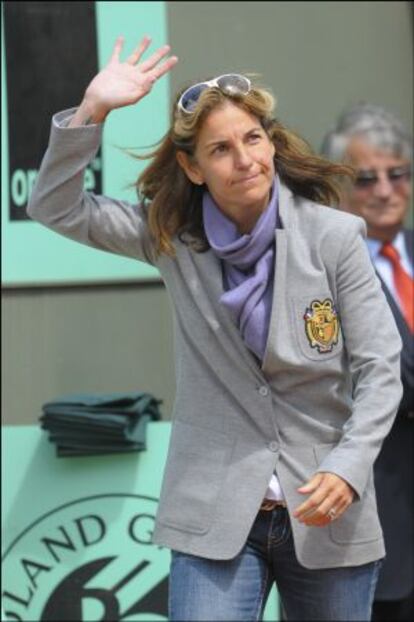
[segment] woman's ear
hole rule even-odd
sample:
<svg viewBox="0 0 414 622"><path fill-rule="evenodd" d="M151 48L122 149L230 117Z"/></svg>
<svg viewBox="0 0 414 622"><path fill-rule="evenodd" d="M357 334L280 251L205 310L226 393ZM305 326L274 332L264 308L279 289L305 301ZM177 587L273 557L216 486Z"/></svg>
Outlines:
<svg viewBox="0 0 414 622"><path fill-rule="evenodd" d="M177 161L179 165L184 171L187 176L191 182L197 185L201 185L204 183L204 179L198 166L194 161L192 161L187 153L183 151L177 151L176 155Z"/></svg>

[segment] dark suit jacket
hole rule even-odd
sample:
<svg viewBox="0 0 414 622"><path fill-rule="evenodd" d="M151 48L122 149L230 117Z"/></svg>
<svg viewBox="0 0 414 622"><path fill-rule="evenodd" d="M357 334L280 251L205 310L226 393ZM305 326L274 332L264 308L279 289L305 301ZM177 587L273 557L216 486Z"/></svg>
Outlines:
<svg viewBox="0 0 414 622"><path fill-rule="evenodd" d="M399 600L407 596L414 588L414 339L399 309L386 285L382 283L384 291L397 324L403 343L403 349L401 355L401 370L404 392L399 411L391 431L385 440L374 469L379 514L384 533L386 550L386 558L380 573L375 599L380 600ZM413 252L414 232L405 230L404 234L409 255L413 263Z"/></svg>

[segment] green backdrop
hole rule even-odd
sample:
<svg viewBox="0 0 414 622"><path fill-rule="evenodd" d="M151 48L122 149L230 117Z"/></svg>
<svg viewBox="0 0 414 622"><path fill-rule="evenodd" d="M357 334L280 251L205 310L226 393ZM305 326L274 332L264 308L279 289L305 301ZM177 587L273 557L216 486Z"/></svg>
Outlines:
<svg viewBox="0 0 414 622"><path fill-rule="evenodd" d="M170 434L170 424L166 422L148 423L146 431L146 451L96 457L56 458L55 449L47 440L47 435L36 426L4 426L2 437L2 465L3 469L2 504L2 620L25 620L38 621L55 620L79 622L108 621L137 622L167 622L168 581L170 550L152 544L151 539ZM279 619L277 590L273 587L265 609L264 620L275 622Z"/></svg>
<svg viewBox="0 0 414 622"><path fill-rule="evenodd" d="M8 77L13 80L12 67L6 66L3 9L2 5L2 241L2 286L51 285L96 282L126 281L158 278L158 271L149 265L102 251L97 251L67 239L30 220L10 220L9 215L9 192L11 183L9 171L9 142L7 100L7 70L12 74ZM154 87L150 96L135 106L114 111L105 122L102 152L102 193L135 202L136 198L134 190L125 187L134 181L145 164L135 160L122 153L120 148L148 147L160 139L167 129L169 98L168 75ZM150 34L153 42L147 55L168 41L165 2L95 2L98 68L105 66L110 58L116 38L122 33L126 38L122 57L124 61L144 34ZM23 169L15 180L19 180L19 193L25 205L24 194L30 191L37 171ZM93 168L85 179L87 189L93 186ZM38 84L37 89L54 88L47 84L47 67L45 67L45 84ZM81 102L67 101L67 109ZM27 103L27 114L30 114L30 97ZM72 35L76 47L76 31ZM49 53L53 54L53 46L51 42ZM38 119L45 122L50 124L50 120Z"/></svg>

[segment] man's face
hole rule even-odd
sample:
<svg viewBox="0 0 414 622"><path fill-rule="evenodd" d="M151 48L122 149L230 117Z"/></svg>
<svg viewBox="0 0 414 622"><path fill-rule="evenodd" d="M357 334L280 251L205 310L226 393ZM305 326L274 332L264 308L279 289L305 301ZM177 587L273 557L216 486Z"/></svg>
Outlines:
<svg viewBox="0 0 414 622"><path fill-rule="evenodd" d="M387 239L395 234L403 225L409 206L411 190L410 177L410 161L397 157L390 152L373 146L363 141L362 137L354 137L349 144L346 153L346 162L352 165L357 171L357 179L355 183L346 188L342 206L345 210L364 218L367 224L369 236L378 239Z"/></svg>

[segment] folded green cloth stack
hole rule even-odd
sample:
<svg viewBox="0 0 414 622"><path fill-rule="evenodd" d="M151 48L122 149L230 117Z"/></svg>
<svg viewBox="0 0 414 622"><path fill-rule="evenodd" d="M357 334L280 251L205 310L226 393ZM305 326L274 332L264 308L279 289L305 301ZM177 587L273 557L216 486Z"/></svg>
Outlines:
<svg viewBox="0 0 414 622"><path fill-rule="evenodd" d="M146 450L146 427L148 422L160 420L161 416L158 408L162 401L147 393L138 392L136 393L74 394L60 397L42 406L41 427L49 432L49 441L55 444L58 457L75 456L87 456Z"/></svg>

